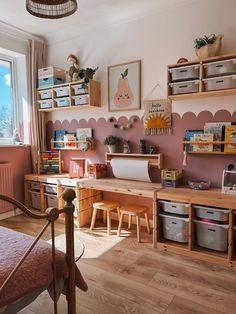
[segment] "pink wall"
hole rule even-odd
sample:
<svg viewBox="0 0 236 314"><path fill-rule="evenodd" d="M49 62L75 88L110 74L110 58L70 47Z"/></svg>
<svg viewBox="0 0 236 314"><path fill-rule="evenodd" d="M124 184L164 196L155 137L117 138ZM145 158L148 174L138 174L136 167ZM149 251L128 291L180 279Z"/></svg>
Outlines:
<svg viewBox="0 0 236 314"><path fill-rule="evenodd" d="M32 172L31 165L31 160L30 147L26 147L20 146L14 147L10 146L8 147L0 147L0 162L9 162L12 164L14 187L14 197L18 200L22 202L23 202L24 198L24 175Z"/></svg>

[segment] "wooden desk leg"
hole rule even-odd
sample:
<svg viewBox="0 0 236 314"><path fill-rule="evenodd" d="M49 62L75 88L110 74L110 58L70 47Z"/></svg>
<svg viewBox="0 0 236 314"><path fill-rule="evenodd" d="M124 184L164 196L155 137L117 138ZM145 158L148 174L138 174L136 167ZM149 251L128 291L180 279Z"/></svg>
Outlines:
<svg viewBox="0 0 236 314"><path fill-rule="evenodd" d="M234 210L230 209L229 216L229 221L228 238L228 262L230 263L232 261L233 255L233 214L234 216L233 211Z"/></svg>
<svg viewBox="0 0 236 314"><path fill-rule="evenodd" d="M193 223L194 215L194 207L193 209L192 204L190 204L189 211L189 218L188 235L188 248L189 250L193 250L194 246L194 221Z"/></svg>
<svg viewBox="0 0 236 314"><path fill-rule="evenodd" d="M158 232L157 227L157 217L158 213L157 202L157 196L156 192L154 192L153 199L153 245L155 249L157 246L157 236Z"/></svg>

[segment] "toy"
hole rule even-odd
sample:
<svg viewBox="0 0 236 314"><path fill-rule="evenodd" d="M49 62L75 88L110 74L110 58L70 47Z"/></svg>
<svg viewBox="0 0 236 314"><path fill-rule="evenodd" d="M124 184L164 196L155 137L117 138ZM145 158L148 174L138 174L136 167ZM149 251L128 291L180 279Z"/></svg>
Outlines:
<svg viewBox="0 0 236 314"><path fill-rule="evenodd" d="M234 166L233 164L229 164L226 171L226 169L224 169L222 179L222 193L227 194L236 194L236 171L234 170Z"/></svg>
<svg viewBox="0 0 236 314"><path fill-rule="evenodd" d="M74 54L70 54L67 59L67 62L69 66L69 68L66 72L66 82L70 82L77 81L79 78L79 60Z"/></svg>
<svg viewBox="0 0 236 314"><path fill-rule="evenodd" d="M130 144L129 140L124 140L123 145L123 153L126 154L130 153L131 152L130 148Z"/></svg>

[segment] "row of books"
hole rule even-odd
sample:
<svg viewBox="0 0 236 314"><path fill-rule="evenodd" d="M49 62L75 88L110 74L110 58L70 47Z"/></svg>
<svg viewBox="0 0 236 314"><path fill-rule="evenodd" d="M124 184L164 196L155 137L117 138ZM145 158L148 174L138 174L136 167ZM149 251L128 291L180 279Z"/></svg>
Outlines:
<svg viewBox="0 0 236 314"><path fill-rule="evenodd" d="M79 148L81 144L79 143L74 143L77 141L86 141L87 138L91 138L92 136L92 129L90 128L78 128L77 127L76 132L68 132L64 130L57 130L55 131L54 140L58 143L55 143L54 148L67 148L72 147Z"/></svg>
<svg viewBox="0 0 236 314"><path fill-rule="evenodd" d="M186 130L185 135L185 140L188 141L201 142L197 144L186 144L186 151L203 152L236 152L236 123L232 122L206 122L204 128L205 129L195 130ZM222 141L227 142L224 144L220 143L216 144L210 143L216 141Z"/></svg>

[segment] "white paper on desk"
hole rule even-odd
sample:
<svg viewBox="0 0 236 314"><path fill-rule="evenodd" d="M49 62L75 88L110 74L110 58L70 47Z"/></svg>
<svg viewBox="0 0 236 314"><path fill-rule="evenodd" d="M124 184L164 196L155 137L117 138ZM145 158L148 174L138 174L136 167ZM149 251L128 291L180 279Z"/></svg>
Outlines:
<svg viewBox="0 0 236 314"><path fill-rule="evenodd" d="M115 177L121 179L125 179L143 181L151 182L149 175L149 161L147 160L124 159L117 159L115 158L111 160L111 162L112 170Z"/></svg>

